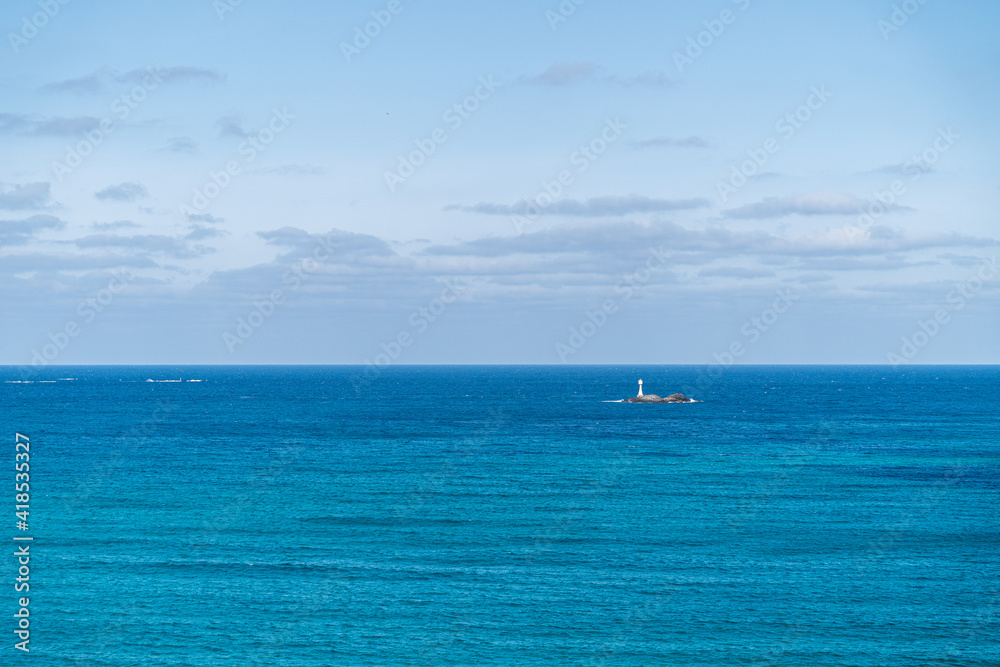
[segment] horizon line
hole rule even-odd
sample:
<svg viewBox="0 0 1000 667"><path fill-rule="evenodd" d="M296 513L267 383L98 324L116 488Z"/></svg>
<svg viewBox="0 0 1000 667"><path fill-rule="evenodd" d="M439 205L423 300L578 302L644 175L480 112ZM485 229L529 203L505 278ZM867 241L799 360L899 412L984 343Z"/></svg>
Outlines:
<svg viewBox="0 0 1000 667"><path fill-rule="evenodd" d="M1000 363L934 363L893 365L886 363L826 363L822 362L802 363L748 363L720 364L716 362L706 363L646 363L620 362L614 363L577 364L543 363L426 363L394 364L378 366L374 364L316 363L259 363L237 364L203 363L101 363L79 364L50 364L42 366L35 366L28 364L0 364L0 369L11 368L31 368L37 370L49 368L124 367L189 367L220 368L273 367L296 368L363 368L373 365L383 371L392 368L456 367L537 367L582 368L631 366L654 367L691 367L720 366L724 368L763 367L808 367L819 366L840 367L847 366L897 369L902 368L943 367L1000 367Z"/></svg>

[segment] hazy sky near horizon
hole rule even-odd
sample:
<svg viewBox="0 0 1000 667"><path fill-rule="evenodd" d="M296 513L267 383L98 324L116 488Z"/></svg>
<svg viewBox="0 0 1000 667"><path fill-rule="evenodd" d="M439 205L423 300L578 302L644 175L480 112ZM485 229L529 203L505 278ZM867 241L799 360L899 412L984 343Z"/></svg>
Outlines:
<svg viewBox="0 0 1000 667"><path fill-rule="evenodd" d="M692 2L513 0L504 3L185 0L167 3L12 0L0 7L0 87L0 264L5 320L0 339L0 363L564 363L1000 363L996 211L1000 202L998 95L1000 5L988 1Z"/></svg>

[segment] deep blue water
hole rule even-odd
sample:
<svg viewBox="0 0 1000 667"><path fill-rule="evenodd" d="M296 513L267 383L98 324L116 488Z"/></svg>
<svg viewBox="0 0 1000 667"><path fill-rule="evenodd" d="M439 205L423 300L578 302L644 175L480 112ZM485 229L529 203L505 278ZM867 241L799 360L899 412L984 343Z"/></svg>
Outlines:
<svg viewBox="0 0 1000 667"><path fill-rule="evenodd" d="M716 375L695 367L392 367L370 382L352 368L91 367L47 368L30 375L0 367L0 464L13 476L15 430L31 436L30 532L15 529L13 484L0 501L9 510L8 536L31 534L31 654L14 650L16 558L4 556L1 572L0 664L65 665L1000 665L1000 447L997 429L1000 369L991 367L743 367ZM640 376L647 393L685 392L702 402L683 405L639 405L605 402L634 395Z"/></svg>

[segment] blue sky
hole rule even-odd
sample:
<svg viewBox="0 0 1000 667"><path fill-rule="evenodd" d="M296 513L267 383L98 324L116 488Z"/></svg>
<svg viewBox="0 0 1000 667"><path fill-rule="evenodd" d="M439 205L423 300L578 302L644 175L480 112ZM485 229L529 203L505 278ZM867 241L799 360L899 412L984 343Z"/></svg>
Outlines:
<svg viewBox="0 0 1000 667"><path fill-rule="evenodd" d="M0 363L899 363L1000 363L998 348L997 120L1000 6L985 2L690 2L513 1L500 3L194 1L154 3L13 0L0 8L0 143L0 272L7 325L0 335Z"/></svg>

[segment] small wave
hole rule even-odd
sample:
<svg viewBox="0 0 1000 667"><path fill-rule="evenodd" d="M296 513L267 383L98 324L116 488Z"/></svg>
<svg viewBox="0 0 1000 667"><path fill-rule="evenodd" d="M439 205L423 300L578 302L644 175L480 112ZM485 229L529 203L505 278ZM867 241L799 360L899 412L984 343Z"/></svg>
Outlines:
<svg viewBox="0 0 1000 667"><path fill-rule="evenodd" d="M610 403L620 403L627 402L623 399L619 400L609 400L603 401L601 402Z"/></svg>

